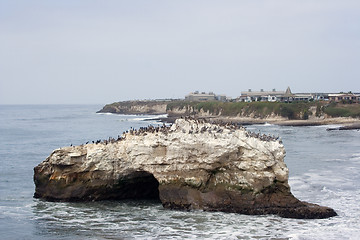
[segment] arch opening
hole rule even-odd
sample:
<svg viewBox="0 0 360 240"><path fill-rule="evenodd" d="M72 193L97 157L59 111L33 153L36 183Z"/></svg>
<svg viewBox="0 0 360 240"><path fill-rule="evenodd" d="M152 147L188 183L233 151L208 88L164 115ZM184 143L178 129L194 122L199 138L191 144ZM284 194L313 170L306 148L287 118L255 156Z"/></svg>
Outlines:
<svg viewBox="0 0 360 240"><path fill-rule="evenodd" d="M159 183L155 177L151 173L144 171L135 171L118 180L118 183L115 185L116 199L139 199L159 200L160 202L158 186L159 188Z"/></svg>

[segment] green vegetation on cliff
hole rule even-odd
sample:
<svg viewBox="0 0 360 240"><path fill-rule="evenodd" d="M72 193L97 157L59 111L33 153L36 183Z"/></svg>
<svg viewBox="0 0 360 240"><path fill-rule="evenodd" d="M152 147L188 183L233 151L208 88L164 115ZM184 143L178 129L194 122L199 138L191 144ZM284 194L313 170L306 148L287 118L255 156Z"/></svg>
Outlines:
<svg viewBox="0 0 360 240"><path fill-rule="evenodd" d="M257 118L263 118L267 117L271 115L276 115L289 118L287 119L306 119L313 113L309 110L311 106L315 106L315 104L311 102L297 102L291 103L269 102L252 102L250 103L242 102L193 102L177 101L179 102L172 102L167 105L167 111L178 109L191 108L194 112L188 114L195 114L202 109L204 112L208 112L213 115L234 116L240 115L241 116L251 116Z"/></svg>
<svg viewBox="0 0 360 240"><path fill-rule="evenodd" d="M332 117L360 117L360 104L340 104L332 103L327 106L324 106L323 111L328 115Z"/></svg>

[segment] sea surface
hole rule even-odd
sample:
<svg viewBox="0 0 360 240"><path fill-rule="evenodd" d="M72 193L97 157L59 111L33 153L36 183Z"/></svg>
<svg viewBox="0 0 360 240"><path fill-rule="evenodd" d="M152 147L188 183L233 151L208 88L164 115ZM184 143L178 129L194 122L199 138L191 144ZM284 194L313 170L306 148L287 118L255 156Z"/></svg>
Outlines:
<svg viewBox="0 0 360 240"><path fill-rule="evenodd" d="M360 131L355 130L343 131L325 131L328 126L308 127L275 126L271 124L247 126L250 131L279 135L282 139L287 152L285 160L290 172L289 181L293 195L302 200L334 208L339 216L328 219L310 220L286 219L271 215L263 216L251 216L229 213L194 211L176 211L163 209L160 203L153 201L111 201L76 203L64 203L48 202L33 198L34 189L33 176L33 168L47 157L54 149L64 146L76 145L95 140L115 137L131 127L137 128L151 124L156 125L157 121L149 120L153 116L135 116L104 114L96 114L97 110L102 109L102 105L0 105L0 239L152 239L337 239L360 239Z"/></svg>

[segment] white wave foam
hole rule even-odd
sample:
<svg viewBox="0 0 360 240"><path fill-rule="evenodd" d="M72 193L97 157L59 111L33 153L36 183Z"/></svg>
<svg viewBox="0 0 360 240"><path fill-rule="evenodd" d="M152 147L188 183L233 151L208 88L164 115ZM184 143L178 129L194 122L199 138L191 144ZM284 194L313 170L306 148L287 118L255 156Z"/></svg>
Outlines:
<svg viewBox="0 0 360 240"><path fill-rule="evenodd" d="M117 114L105 112L105 113L100 112L102 113L97 113L95 114L102 115L119 115Z"/></svg>
<svg viewBox="0 0 360 240"><path fill-rule="evenodd" d="M312 126L315 128L326 128L324 129L331 128L338 128L344 125L336 124L329 124L327 125L322 125Z"/></svg>
<svg viewBox="0 0 360 240"><path fill-rule="evenodd" d="M153 117L143 117L139 118L135 118L129 120L136 121L142 121L154 119Z"/></svg>
<svg viewBox="0 0 360 240"><path fill-rule="evenodd" d="M131 120L138 121L142 121L154 119L166 118L168 115L166 114L162 114L164 115L145 115L141 117L135 118L134 118Z"/></svg>
<svg viewBox="0 0 360 240"><path fill-rule="evenodd" d="M356 160L360 160L360 153L355 153L351 155L351 159Z"/></svg>

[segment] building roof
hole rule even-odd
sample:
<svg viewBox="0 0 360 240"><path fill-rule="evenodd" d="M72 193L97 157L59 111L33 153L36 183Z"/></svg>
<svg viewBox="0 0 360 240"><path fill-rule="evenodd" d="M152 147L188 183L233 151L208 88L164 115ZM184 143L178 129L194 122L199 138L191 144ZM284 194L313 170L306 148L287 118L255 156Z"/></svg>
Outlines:
<svg viewBox="0 0 360 240"><path fill-rule="evenodd" d="M293 96L294 94L293 95L289 86L286 90L284 95L287 97Z"/></svg>
<svg viewBox="0 0 360 240"><path fill-rule="evenodd" d="M274 95L283 95L286 93L283 91L243 91L242 90L241 95L253 96L257 96Z"/></svg>
<svg viewBox="0 0 360 240"><path fill-rule="evenodd" d="M328 94L329 97L344 96L358 96L356 94L352 93L336 93L334 94Z"/></svg>
<svg viewBox="0 0 360 240"><path fill-rule="evenodd" d="M193 96L208 97L213 97L216 95L213 93L206 93L192 92L193 93L189 93L189 94L185 96Z"/></svg>

